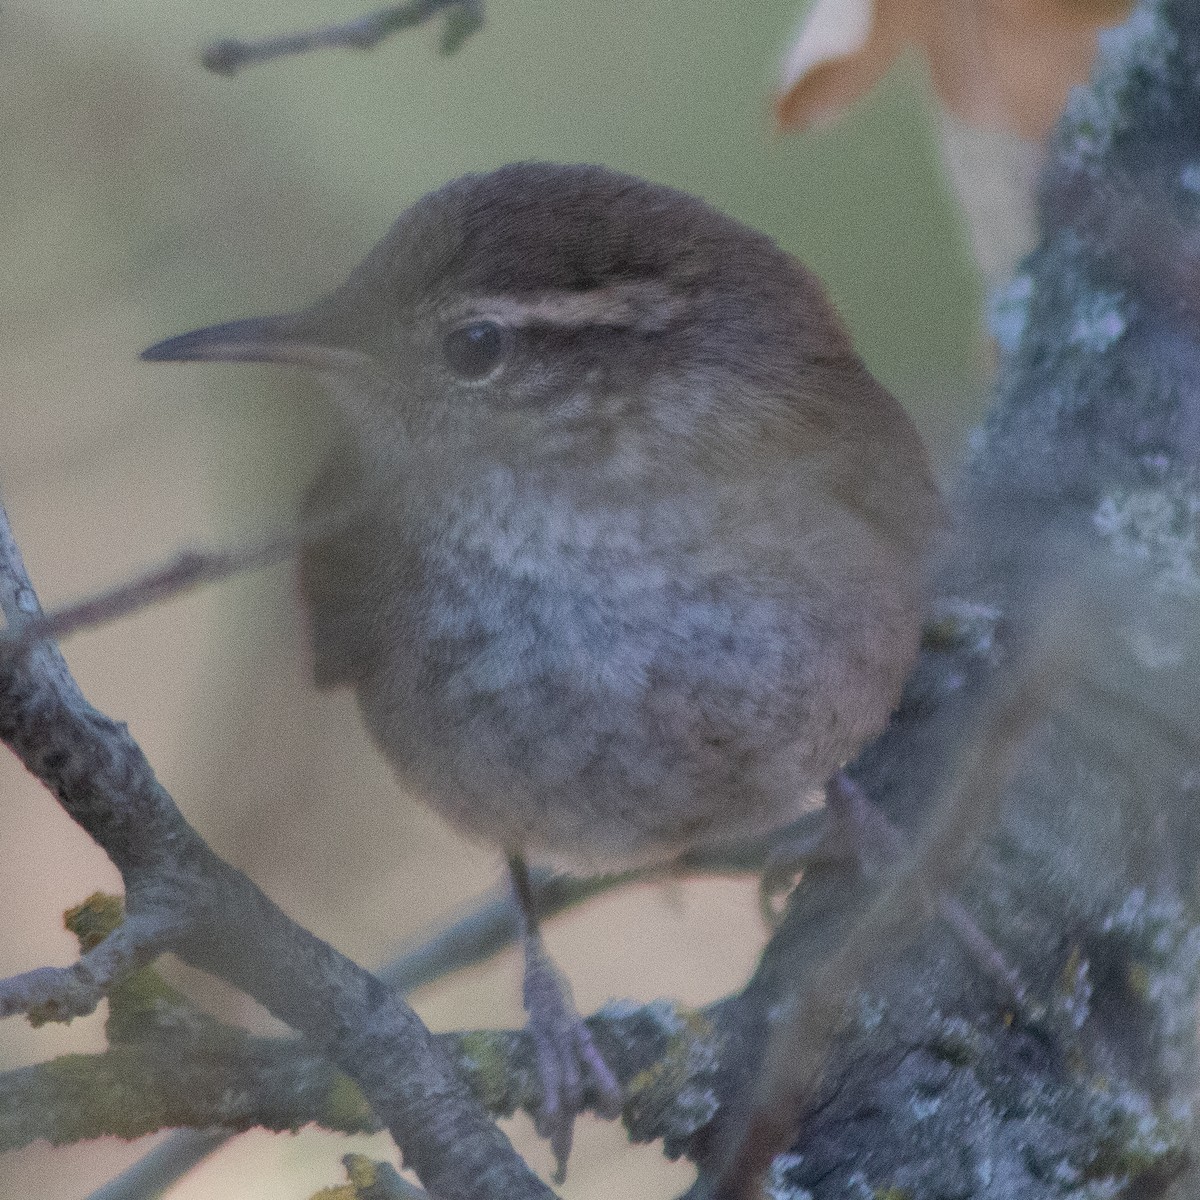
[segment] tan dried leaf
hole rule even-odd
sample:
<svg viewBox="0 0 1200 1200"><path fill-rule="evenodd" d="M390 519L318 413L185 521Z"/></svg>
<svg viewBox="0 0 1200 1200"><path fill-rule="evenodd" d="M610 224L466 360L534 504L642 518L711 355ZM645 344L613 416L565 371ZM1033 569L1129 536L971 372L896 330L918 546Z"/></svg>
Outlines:
<svg viewBox="0 0 1200 1200"><path fill-rule="evenodd" d="M877 83L902 51L911 46L925 58L936 94L951 114L975 126L1009 131L1037 141L1044 138L1063 109L1070 86L1085 81L1095 54L1097 32L1122 20L1132 7L1132 0L816 0L787 55L775 110L781 128L806 128L833 118Z"/></svg>

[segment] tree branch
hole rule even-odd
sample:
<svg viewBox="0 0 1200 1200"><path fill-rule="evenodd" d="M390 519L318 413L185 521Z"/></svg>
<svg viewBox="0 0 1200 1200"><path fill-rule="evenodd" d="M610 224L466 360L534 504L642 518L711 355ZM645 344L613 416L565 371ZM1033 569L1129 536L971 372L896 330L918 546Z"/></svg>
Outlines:
<svg viewBox="0 0 1200 1200"><path fill-rule="evenodd" d="M422 25L438 14L445 14L440 44L441 53L449 55L457 51L466 40L484 24L484 0L410 0L406 3L389 6L346 23L252 42L233 39L219 41L207 48L202 57L203 66L214 73L232 75L247 66L284 56L300 54L330 48L371 49L380 41L400 31Z"/></svg>
<svg viewBox="0 0 1200 1200"><path fill-rule="evenodd" d="M743 1022L725 1054L744 1063L742 1078L725 1079L716 1119L692 1148L703 1169L691 1199L735 1192L726 1150L749 1131L767 1135L749 1169L760 1169L791 1131L789 1151L771 1160L766 1189L777 1200L824 1200L851 1195L951 1195L992 1200L1080 1200L1098 1195L1162 1196L1192 1168L1200 944L1194 864L1200 851L1200 348L1195 320L1200 261L1194 131L1200 118L1200 10L1182 0L1143 0L1128 25L1107 38L1091 88L1073 95L1042 193L1043 241L1001 303L1002 356L995 402L952 499L960 528L938 579L941 611L955 616L929 637L897 720L855 767L855 776L901 826L920 831L958 753L989 731L980 721L1023 640L1061 606L1061 579L1087 600L1073 622L1056 698L1012 747L1017 767L997 798L1002 819L971 861L958 898L1019 972L1029 1003L1015 1009L939 923L924 922L904 947L871 934L875 910L861 884L810 872L742 998ZM801 1041L780 1049L773 1032L783 1012Z"/></svg>
<svg viewBox="0 0 1200 1200"><path fill-rule="evenodd" d="M448 1058L408 1006L365 971L289 920L250 880L217 857L185 821L125 728L88 706L56 648L42 641L22 653L0 657L0 737L59 799L67 813L104 848L125 879L127 905L133 917L146 913L177 923L170 947L188 963L222 976L300 1032L353 1078L422 1180L444 1200L479 1200L492 1195L539 1198L553 1195L528 1168L466 1090ZM40 610L4 513L0 508L0 603L10 627L17 630Z"/></svg>
<svg viewBox="0 0 1200 1200"><path fill-rule="evenodd" d="M204 1130L217 1125L233 1132L258 1126L285 1131L312 1121L339 1132L370 1132L380 1128L360 1090L323 1056L291 1038L256 1038L205 1014L163 981L153 968L141 969L115 983L109 994L108 1051L94 1056L75 1055L0 1075L0 1152L42 1137L56 1143L108 1135L135 1137L171 1125ZM678 1149L711 1114L711 1102L697 1102L711 1090L722 1034L709 1017L660 1002L645 1006L613 1004L590 1019L592 1030L624 1085L628 1099L625 1116L631 1136L641 1141L662 1137ZM479 1101L495 1114L508 1116L519 1107L534 1112L538 1102L536 1052L523 1032L476 1031L435 1037ZM113 935L120 902L98 894L68 914L68 926L78 934L88 927L99 944Z"/></svg>
<svg viewBox="0 0 1200 1200"><path fill-rule="evenodd" d="M536 870L532 872L537 912L545 920L618 887L674 875L735 875L760 872L775 846L813 838L826 816L815 810L767 838L694 851L667 868L647 869L584 879ZM404 993L491 958L517 940L510 889L504 888L375 972L387 986ZM131 1167L91 1194L87 1200L143 1200L159 1194L232 1137L233 1133L201 1132L186 1127L172 1134ZM667 1098L659 1096L653 1104L639 1103L630 1113L657 1112L665 1122L664 1131L678 1137L696 1132L687 1113L666 1119L672 1108ZM711 1095L711 1083L675 1073L681 1088L700 1095ZM644 1119L633 1127L642 1141L654 1139Z"/></svg>

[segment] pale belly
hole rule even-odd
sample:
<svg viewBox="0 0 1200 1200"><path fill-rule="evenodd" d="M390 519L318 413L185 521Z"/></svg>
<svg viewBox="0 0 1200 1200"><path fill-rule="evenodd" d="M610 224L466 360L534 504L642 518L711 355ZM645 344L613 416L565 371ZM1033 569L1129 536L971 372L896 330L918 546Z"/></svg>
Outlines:
<svg viewBox="0 0 1200 1200"><path fill-rule="evenodd" d="M847 662L862 656L829 632L814 636L812 601L798 580L763 580L705 569L707 558L677 558L659 569L621 538L590 547L569 540L551 555L543 544L531 558L507 551L496 536L462 542L446 541L423 557L420 585L392 595L392 625L406 628L407 637L386 648L358 688L366 722L403 782L467 834L517 850L591 867L664 858L693 845L765 831L796 816L855 747L884 723L894 697L878 687L864 691L847 675Z"/></svg>

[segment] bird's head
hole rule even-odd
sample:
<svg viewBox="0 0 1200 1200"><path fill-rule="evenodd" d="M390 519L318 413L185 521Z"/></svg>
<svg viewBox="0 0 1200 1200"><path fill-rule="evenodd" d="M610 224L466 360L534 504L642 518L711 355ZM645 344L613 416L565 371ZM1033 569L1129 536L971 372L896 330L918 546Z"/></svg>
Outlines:
<svg viewBox="0 0 1200 1200"><path fill-rule="evenodd" d="M167 339L142 353L153 361L211 360L292 363L318 371L328 382L369 460L395 466L396 454L467 466L482 459L551 470L588 469L651 476L683 467L698 456L727 454L762 436L763 423L787 415L811 417L813 439L825 437L835 410L817 387L804 388L806 371L854 359L847 338L815 279L773 242L685 193L600 167L525 163L455 180L410 206L343 285L302 312L228 322Z"/></svg>
<svg viewBox="0 0 1200 1200"><path fill-rule="evenodd" d="M257 361L298 364L320 373L340 405L372 491L414 502L498 467L520 480L602 503L644 501L722 479L780 480L793 499L805 493L858 515L898 544L919 545L942 517L921 442L902 408L866 371L816 277L766 237L683 192L596 166L523 163L455 180L410 206L342 286L298 313L228 322L168 339L143 352L147 360Z"/></svg>

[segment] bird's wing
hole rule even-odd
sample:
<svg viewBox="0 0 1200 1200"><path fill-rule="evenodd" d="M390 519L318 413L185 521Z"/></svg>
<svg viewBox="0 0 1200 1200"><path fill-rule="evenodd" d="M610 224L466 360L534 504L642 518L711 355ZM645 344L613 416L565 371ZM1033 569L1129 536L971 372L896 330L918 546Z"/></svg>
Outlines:
<svg viewBox="0 0 1200 1200"><path fill-rule="evenodd" d="M299 586L308 611L315 683L321 690L357 683L364 674L372 657L372 624L368 607L363 602L377 554L377 540L369 515L355 517L349 524L305 546L299 558ZM303 500L302 513L306 520L316 519L350 502L363 483L353 451L341 447L329 457Z"/></svg>

